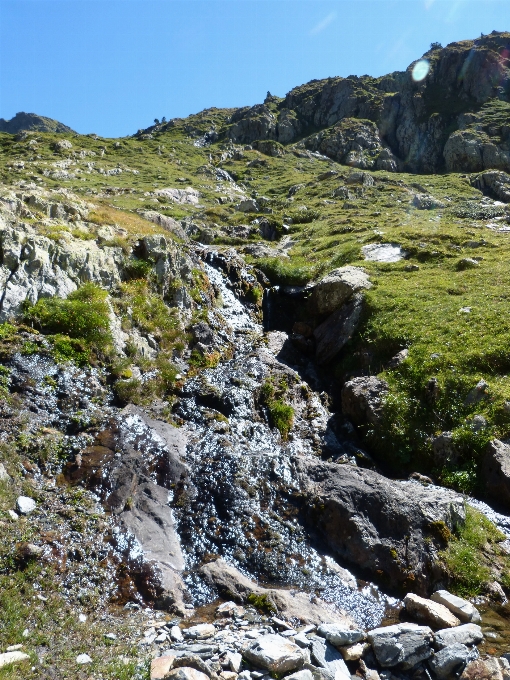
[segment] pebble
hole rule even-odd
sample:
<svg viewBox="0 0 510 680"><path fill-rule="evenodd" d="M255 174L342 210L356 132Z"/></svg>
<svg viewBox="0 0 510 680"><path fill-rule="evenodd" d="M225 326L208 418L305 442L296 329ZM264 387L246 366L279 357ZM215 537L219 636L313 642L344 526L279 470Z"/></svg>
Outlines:
<svg viewBox="0 0 510 680"><path fill-rule="evenodd" d="M20 650L24 646L21 644L14 644L16 645L12 645L6 648L6 652L11 652Z"/></svg>
<svg viewBox="0 0 510 680"><path fill-rule="evenodd" d="M32 498L25 496L19 496L16 502L16 506L19 513L25 515L29 514L36 509L36 502Z"/></svg>
<svg viewBox="0 0 510 680"><path fill-rule="evenodd" d="M118 639L117 638L117 635L113 633L108 633L103 636L107 639L114 640Z"/></svg>
<svg viewBox="0 0 510 680"><path fill-rule="evenodd" d="M78 618L79 622L83 623L87 621L87 616L85 614L81 613L78 616Z"/></svg>
<svg viewBox="0 0 510 680"><path fill-rule="evenodd" d="M92 659L88 654L84 653L85 654L81 654L76 657L76 663L82 665L90 663L92 663Z"/></svg>
<svg viewBox="0 0 510 680"><path fill-rule="evenodd" d="M19 519L19 515L13 510L11 509L7 511L8 513L8 514L12 520L17 520Z"/></svg>

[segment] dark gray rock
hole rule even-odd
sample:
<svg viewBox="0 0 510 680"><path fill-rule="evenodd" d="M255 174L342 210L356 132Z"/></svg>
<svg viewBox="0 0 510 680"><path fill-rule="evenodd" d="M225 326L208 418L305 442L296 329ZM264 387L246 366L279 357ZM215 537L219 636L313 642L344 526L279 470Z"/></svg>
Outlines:
<svg viewBox="0 0 510 680"><path fill-rule="evenodd" d="M430 667L435 676L440 680L448 680L451 678L458 677L462 672L469 661L474 659L478 654L464 645L456 642L455 644L445 647L433 655L429 662Z"/></svg>
<svg viewBox="0 0 510 680"><path fill-rule="evenodd" d="M316 635L310 635L309 638L312 643L310 650L312 660L315 664L331 673L334 678L336 674L345 675L348 679L349 675L347 667L340 652L331 644L326 640Z"/></svg>
<svg viewBox="0 0 510 680"><path fill-rule="evenodd" d="M436 632L435 635L434 647L438 650L451 645L460 644L469 646L478 645L484 638L481 627L473 623L468 623L452 628L447 628Z"/></svg>
<svg viewBox="0 0 510 680"><path fill-rule="evenodd" d="M350 301L332 314L321 324L315 329L313 334L316 342L316 360L319 365L324 365L331 361L341 350L353 335L358 325L362 310L363 300L363 296L359 293L354 295Z"/></svg>
<svg viewBox="0 0 510 680"><path fill-rule="evenodd" d="M489 443L482 462L481 471L484 491L485 495L489 498L496 504L506 509L510 508L510 446L498 440L494 440Z"/></svg>
<svg viewBox="0 0 510 680"><path fill-rule="evenodd" d="M410 623L405 623L376 629L368 632L367 636L379 664L384 668L397 666L404 670L409 669L432 656L431 644L433 637L430 628Z"/></svg>
<svg viewBox="0 0 510 680"><path fill-rule="evenodd" d="M379 379L374 376L368 376L364 377L359 377L347 382L342 389L342 409L344 414L356 425L377 425L380 421L382 414L382 402L388 391L388 384L384 381Z"/></svg>
<svg viewBox="0 0 510 680"><path fill-rule="evenodd" d="M425 593L440 575L433 538L434 522L442 521L451 529L464 521L465 513L462 499L452 491L390 480L375 472L346 465L338 465L298 457L295 464L297 476L310 505L309 519L314 528L339 559L358 566L370 574L371 578L393 589L406 587L411 577L414 591Z"/></svg>

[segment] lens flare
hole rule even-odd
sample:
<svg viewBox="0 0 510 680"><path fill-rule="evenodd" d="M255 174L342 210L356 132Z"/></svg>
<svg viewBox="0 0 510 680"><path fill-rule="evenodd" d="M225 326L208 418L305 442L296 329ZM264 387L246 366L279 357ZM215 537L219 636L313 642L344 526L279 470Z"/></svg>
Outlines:
<svg viewBox="0 0 510 680"><path fill-rule="evenodd" d="M430 64L428 60L422 59L417 62L413 68L412 73L412 77L415 82L419 82L425 79L425 78L429 72Z"/></svg>

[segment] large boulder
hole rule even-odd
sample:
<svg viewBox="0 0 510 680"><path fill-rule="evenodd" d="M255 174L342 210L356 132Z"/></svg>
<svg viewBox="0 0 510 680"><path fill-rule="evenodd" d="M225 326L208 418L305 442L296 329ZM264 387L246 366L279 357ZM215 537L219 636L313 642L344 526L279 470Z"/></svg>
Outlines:
<svg viewBox="0 0 510 680"><path fill-rule="evenodd" d="M384 381L379 379L374 376L363 376L352 379L344 384L341 396L343 413L356 425L377 425L380 421L382 414L382 403L384 398L388 392L388 384Z"/></svg>
<svg viewBox="0 0 510 680"><path fill-rule="evenodd" d="M432 594L431 599L432 600L445 606L462 622L479 622L481 619L479 612L472 603L445 590L439 590Z"/></svg>
<svg viewBox="0 0 510 680"><path fill-rule="evenodd" d="M311 458L295 458L296 476L308 501L308 515L310 523L337 557L364 570L373 579L392 589L410 588L425 595L441 573L434 541L438 526L453 529L465 519L464 502L458 495L448 490L388 479L373 471L350 466L327 463Z"/></svg>
<svg viewBox="0 0 510 680"><path fill-rule="evenodd" d="M484 492L486 496L499 506L506 509L510 509L510 446L499 440L493 440L488 444L482 463L481 470Z"/></svg>
<svg viewBox="0 0 510 680"><path fill-rule="evenodd" d="M200 574L209 585L217 589L221 595L243 603L252 600L258 601L285 619L306 624L318 625L325 621L336 622L345 630L355 629L355 622L344 613L316 597L311 602L309 594L297 591L263 588L245 576L236 568L221 558L203 565L200 569Z"/></svg>
<svg viewBox="0 0 510 680"><path fill-rule="evenodd" d="M254 641L249 642L242 650L243 657L256 666L267 670L271 673L276 673L281 674L301 668L305 662L305 656L303 650L298 646L289 640L277 634L269 634L261 637Z"/></svg>
<svg viewBox="0 0 510 680"><path fill-rule="evenodd" d="M415 620L423 624L429 625L434 630L459 626L460 620L455 616L443 605L426 598L423 598L413 593L408 593L404 599L404 605L408 614Z"/></svg>
<svg viewBox="0 0 510 680"><path fill-rule="evenodd" d="M406 670L429 658L432 654L431 644L434 637L430 628L410 623L405 623L376 629L368 632L367 636L379 664L385 668L398 666L401 670Z"/></svg>
<svg viewBox="0 0 510 680"><path fill-rule="evenodd" d="M351 298L354 293L369 289L372 285L367 274L362 268L347 266L332 271L320 281L314 285L310 298L310 303L313 309L318 315L325 316L330 314L338 309Z"/></svg>

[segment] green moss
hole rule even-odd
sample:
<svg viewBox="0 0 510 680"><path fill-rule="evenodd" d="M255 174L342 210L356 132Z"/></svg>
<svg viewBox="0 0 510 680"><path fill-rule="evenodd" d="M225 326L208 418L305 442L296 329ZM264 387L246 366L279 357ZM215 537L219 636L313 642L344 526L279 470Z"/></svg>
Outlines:
<svg viewBox="0 0 510 680"><path fill-rule="evenodd" d="M268 378L262 385L260 391L261 402L266 406L269 417L270 425L278 429L281 435L283 440L287 439L294 420L294 408L285 402L285 396L288 390L288 386L285 378L282 378L279 384L275 383L274 378Z"/></svg>
<svg viewBox="0 0 510 680"><path fill-rule="evenodd" d="M247 596L246 601L260 611L267 614L275 614L277 611L275 606L266 594L261 594L251 593Z"/></svg>
<svg viewBox="0 0 510 680"><path fill-rule="evenodd" d="M485 584L491 579L491 556L486 547L506 539L504 535L483 514L467 505L465 523L457 528L447 547L441 554L448 571L451 582L450 586L453 592L463 597L474 596L481 593Z"/></svg>

